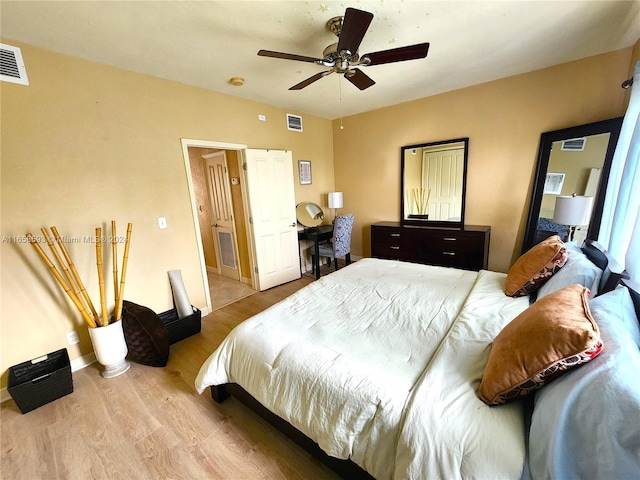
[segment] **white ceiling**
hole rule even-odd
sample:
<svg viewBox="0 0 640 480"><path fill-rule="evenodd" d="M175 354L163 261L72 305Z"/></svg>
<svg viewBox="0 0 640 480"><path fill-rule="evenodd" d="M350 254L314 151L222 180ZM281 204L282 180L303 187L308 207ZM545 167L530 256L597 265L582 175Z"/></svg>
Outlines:
<svg viewBox="0 0 640 480"><path fill-rule="evenodd" d="M415 1L409 0L343 1L9 1L1 0L1 36L46 49L284 108L294 113L302 112L332 119L433 95L631 46L640 38L640 1L565 1ZM258 49L264 49L321 58L324 48L338 39L324 27L328 19L345 13L346 6L374 13L374 18L360 48L361 54L429 41L430 49L427 59L360 68L377 83L362 92L338 74L332 74L299 91L288 91L289 87L325 69L315 64L257 56ZM240 87L229 85L232 76L244 77L246 83ZM29 57L24 60L29 73Z"/></svg>

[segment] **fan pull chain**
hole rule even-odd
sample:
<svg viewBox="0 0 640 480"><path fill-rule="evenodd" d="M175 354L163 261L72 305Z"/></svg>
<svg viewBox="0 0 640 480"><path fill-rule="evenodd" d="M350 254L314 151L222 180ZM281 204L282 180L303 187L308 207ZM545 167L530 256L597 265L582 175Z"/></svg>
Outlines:
<svg viewBox="0 0 640 480"><path fill-rule="evenodd" d="M344 128L343 124L342 101L341 79L341 75L338 76L339 91L339 95L340 115L340 129L343 130Z"/></svg>

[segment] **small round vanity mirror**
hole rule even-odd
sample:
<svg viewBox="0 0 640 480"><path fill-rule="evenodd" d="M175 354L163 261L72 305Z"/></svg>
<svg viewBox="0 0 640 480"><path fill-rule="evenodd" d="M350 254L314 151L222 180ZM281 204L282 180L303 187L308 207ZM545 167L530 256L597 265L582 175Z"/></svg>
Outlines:
<svg viewBox="0 0 640 480"><path fill-rule="evenodd" d="M323 222L324 216L323 210L316 204L312 202L302 202L296 206L296 211L297 221L301 224L306 227L315 227L319 225Z"/></svg>

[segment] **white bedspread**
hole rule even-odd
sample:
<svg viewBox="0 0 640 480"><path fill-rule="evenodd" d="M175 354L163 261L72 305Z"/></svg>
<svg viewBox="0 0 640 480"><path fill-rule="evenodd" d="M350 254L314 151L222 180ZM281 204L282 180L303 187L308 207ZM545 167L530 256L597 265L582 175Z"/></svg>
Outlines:
<svg viewBox="0 0 640 480"><path fill-rule="evenodd" d="M492 410L474 397L488 353L488 345L502 326L528 305L526 298L518 301L504 295L504 275L473 272L376 259L363 259L315 282L236 327L202 366L195 383L200 394L206 387L233 382L239 384L265 406L316 441L330 456L351 459L378 479L415 478L474 476L476 465L485 464L494 477L518 477L524 460L522 415L516 406ZM422 463L436 459L451 463L451 468L422 470ZM446 444L439 444L444 429L443 416L458 432L446 435ZM502 445L506 435L515 445L510 446L506 470L500 468L505 461ZM453 447L460 447L460 456L450 452ZM503 432L517 428L521 435ZM478 435L478 444L468 440Z"/></svg>
<svg viewBox="0 0 640 480"><path fill-rule="evenodd" d="M527 296L515 300L504 294L505 274L481 270L477 281L453 326L418 383L407 407L399 438L394 479L451 479L462 478L499 479L520 478L526 454L524 418L521 401L497 407L489 407L475 396L488 358L491 342L504 326L530 305Z"/></svg>

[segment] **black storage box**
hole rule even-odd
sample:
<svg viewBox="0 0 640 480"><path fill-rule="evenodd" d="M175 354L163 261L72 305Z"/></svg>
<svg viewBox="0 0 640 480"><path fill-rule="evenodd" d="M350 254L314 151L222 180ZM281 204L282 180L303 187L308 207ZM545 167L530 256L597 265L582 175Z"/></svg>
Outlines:
<svg viewBox="0 0 640 480"><path fill-rule="evenodd" d="M167 330L170 344L173 344L188 337L196 334L201 331L201 311L195 307L192 306L193 312L192 314L182 319L178 318L177 310L175 309L160 313L159 316L163 322Z"/></svg>
<svg viewBox="0 0 640 480"><path fill-rule="evenodd" d="M36 359L24 362L9 368L8 391L23 414L73 392L73 384L69 356L65 348Z"/></svg>

